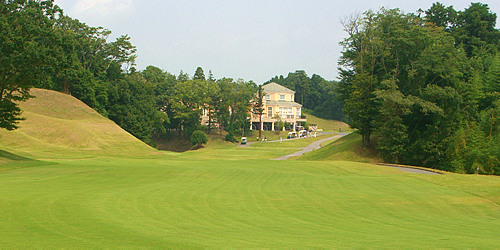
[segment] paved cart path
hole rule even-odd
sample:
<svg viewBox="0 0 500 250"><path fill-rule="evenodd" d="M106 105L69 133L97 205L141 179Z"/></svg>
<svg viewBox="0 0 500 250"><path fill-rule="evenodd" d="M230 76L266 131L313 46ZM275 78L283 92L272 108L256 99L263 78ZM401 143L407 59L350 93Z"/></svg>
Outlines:
<svg viewBox="0 0 500 250"><path fill-rule="evenodd" d="M436 172L431 170L427 170L419 168L412 167L410 166L406 167L397 165L389 164L385 164L381 163L376 165L385 166L396 168L403 171L413 173L423 174L436 175L440 175L443 173Z"/></svg>
<svg viewBox="0 0 500 250"><path fill-rule="evenodd" d="M274 159L272 160L286 160L294 156L299 156L311 151L321 148L321 144L324 142L342 137L349 134L350 133L339 133L337 135L316 141L312 143L308 146L300 151ZM393 167L406 172L421 174L440 175L441 173L428 170L421 169L419 168L407 167L390 164L377 164L383 166Z"/></svg>
<svg viewBox="0 0 500 250"><path fill-rule="evenodd" d="M342 137L349 134L350 133L339 133L337 135L323 139L316 141L315 141L309 145L305 148L304 148L300 151L274 159L272 160L286 160L291 157L295 156L299 156L311 151L321 148L321 144L324 142Z"/></svg>

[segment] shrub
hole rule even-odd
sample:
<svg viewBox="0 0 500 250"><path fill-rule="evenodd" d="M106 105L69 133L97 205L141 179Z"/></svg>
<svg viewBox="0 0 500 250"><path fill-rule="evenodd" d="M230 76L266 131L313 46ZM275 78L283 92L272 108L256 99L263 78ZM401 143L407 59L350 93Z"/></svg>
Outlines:
<svg viewBox="0 0 500 250"><path fill-rule="evenodd" d="M208 138L206 134L202 131L198 130L193 132L190 138L190 141L192 145L196 145L198 146L204 144L205 144L208 142Z"/></svg>
<svg viewBox="0 0 500 250"><path fill-rule="evenodd" d="M237 141L232 132L229 132L225 137L225 139L226 141L235 142Z"/></svg>

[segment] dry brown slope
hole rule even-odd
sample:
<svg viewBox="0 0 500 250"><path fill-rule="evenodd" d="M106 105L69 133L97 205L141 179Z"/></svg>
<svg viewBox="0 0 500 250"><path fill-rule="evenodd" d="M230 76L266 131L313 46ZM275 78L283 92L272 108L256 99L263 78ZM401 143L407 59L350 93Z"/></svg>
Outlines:
<svg viewBox="0 0 500 250"><path fill-rule="evenodd" d="M84 155L118 155L122 154L131 155L156 151L136 138L108 119L104 117L82 102L72 96L54 91L41 89L32 89L30 93L36 97L20 104L23 111L23 116L27 119L20 122L20 129L12 131L0 130L0 149L16 154L34 158L57 157L80 157Z"/></svg>

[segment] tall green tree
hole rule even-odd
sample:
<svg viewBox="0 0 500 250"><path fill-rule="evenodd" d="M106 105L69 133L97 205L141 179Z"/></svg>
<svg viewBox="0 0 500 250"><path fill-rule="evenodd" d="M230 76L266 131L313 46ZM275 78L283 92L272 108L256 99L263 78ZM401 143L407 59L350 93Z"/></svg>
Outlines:
<svg viewBox="0 0 500 250"><path fill-rule="evenodd" d="M109 101L107 109L109 113L109 118L130 133L140 139L152 145L152 136L156 133L166 133L164 123L169 121L168 116L163 112L159 111L156 107L154 92L154 86L148 82L138 73L134 73L116 81L110 83L109 90Z"/></svg>
<svg viewBox="0 0 500 250"><path fill-rule="evenodd" d="M435 24L436 26L443 27L445 30L450 31L457 21L457 13L455 9L451 6L447 7L440 3L436 1L429 9L424 12L425 14L424 20L431 23Z"/></svg>
<svg viewBox="0 0 500 250"><path fill-rule="evenodd" d="M434 25L428 25L420 18L412 14L406 14L398 10L381 10L377 12L366 12L363 17L353 20L345 26L350 36L342 43L345 47L341 60L342 66L340 87L341 95L345 102L345 112L349 116L351 126L356 128L363 137L363 144L368 147L371 143L370 136L375 134L378 138L376 146L386 161L440 168L450 170L451 166L450 159L444 152L450 147L449 140L458 128L463 117L463 99L460 92L466 82L463 72L464 63L466 59L463 53L456 49L453 37L443 29Z"/></svg>
<svg viewBox="0 0 500 250"><path fill-rule="evenodd" d="M206 80L214 82L216 80L213 75L212 70L209 70L208 79Z"/></svg>
<svg viewBox="0 0 500 250"><path fill-rule="evenodd" d="M53 65L55 69L50 80L41 82L36 85L38 87L56 90L71 94L104 115L107 115L106 105L107 99L107 94L106 90L108 82L123 78L123 71L127 71L130 66L134 65L136 48L130 43L130 37L126 36L121 36L112 42L107 42L108 37L112 32L101 27L91 27L77 20L65 15L60 15L53 25L53 31L56 37L54 44L57 46L57 51L53 52L56 59Z"/></svg>
<svg viewBox="0 0 500 250"><path fill-rule="evenodd" d="M262 138L262 116L264 113L265 112L264 107L264 99L265 93L262 85L259 85L259 86L256 93L254 98L252 112L257 115L259 116L259 138Z"/></svg>
<svg viewBox="0 0 500 250"><path fill-rule="evenodd" d="M220 97L224 94L220 91L220 87L216 82L212 80L208 80L206 83L206 92L205 90L206 96L205 100L204 109L206 110L208 117L208 133L210 134L212 128L213 128L214 124L218 124L217 115L217 111L220 107L222 101L222 97Z"/></svg>
<svg viewBox="0 0 500 250"><path fill-rule="evenodd" d="M206 80L205 77L203 69L200 67L198 67L195 72L194 77L193 75L193 80Z"/></svg>
<svg viewBox="0 0 500 250"><path fill-rule="evenodd" d="M452 33L456 40L457 45L463 46L468 57L475 56L494 51L495 54L500 48L500 31L495 28L497 15L491 12L487 4L477 3L471 3L471 6L464 10L458 13L457 21L453 30Z"/></svg>
<svg viewBox="0 0 500 250"><path fill-rule="evenodd" d="M252 82L244 82L243 80L239 80L230 84L231 91L222 93L223 101L226 105L228 109L229 113L228 120L227 118L225 129L228 133L226 140L231 141L235 141L234 135L241 133L241 136L244 136L245 129L249 127L250 122L248 118L248 115L250 111L251 104L251 100L255 94L256 84Z"/></svg>
<svg viewBox="0 0 500 250"><path fill-rule="evenodd" d="M293 73L289 73L288 78L287 76L288 83L296 93L295 94L295 101L302 104L306 106L309 106L307 102L308 102L308 98L307 97L311 92L310 85L311 85L310 81L311 81L304 70L298 70Z"/></svg>
<svg viewBox="0 0 500 250"><path fill-rule="evenodd" d="M169 101L170 103L173 114L172 119L176 121L178 131L188 137L196 130L199 130L201 125L201 114L205 99L206 82L203 80L189 80L185 81L178 81L174 88L174 92Z"/></svg>
<svg viewBox="0 0 500 250"><path fill-rule="evenodd" d="M11 130L18 128L17 124L21 119L21 111L17 103L26 100L32 97L29 93L29 89L39 82L46 80L53 69L52 66L55 62L54 53L55 36L52 27L62 11L51 1L6 0L0 3L0 128Z"/></svg>

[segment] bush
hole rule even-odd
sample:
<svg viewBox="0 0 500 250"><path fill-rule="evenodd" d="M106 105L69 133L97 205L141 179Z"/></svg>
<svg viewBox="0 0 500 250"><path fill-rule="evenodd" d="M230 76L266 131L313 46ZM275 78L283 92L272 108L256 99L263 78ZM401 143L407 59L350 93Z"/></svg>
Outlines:
<svg viewBox="0 0 500 250"><path fill-rule="evenodd" d="M226 141L235 142L237 141L233 134L232 133L228 133L225 137L225 139Z"/></svg>
<svg viewBox="0 0 500 250"><path fill-rule="evenodd" d="M202 131L198 130L193 132L190 138L190 141L192 145L200 145L205 144L208 142L208 138L206 134Z"/></svg>

